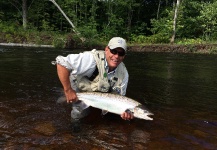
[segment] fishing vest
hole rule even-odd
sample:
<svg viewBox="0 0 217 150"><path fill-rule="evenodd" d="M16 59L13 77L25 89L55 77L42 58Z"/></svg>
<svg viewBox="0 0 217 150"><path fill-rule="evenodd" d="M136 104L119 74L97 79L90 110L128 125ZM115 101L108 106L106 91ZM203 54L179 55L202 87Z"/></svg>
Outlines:
<svg viewBox="0 0 217 150"><path fill-rule="evenodd" d="M79 90L80 91L86 92L87 91L92 92L90 91L101 92L115 92L120 94L121 88L121 84L125 76L125 74L127 71L125 66L124 63L121 62L116 69L114 75L111 79L108 79L107 70L106 72L105 65L105 52L103 51L96 51L95 49L91 51L96 62L96 69L91 77L83 76L79 76L78 74L76 81L77 87Z"/></svg>

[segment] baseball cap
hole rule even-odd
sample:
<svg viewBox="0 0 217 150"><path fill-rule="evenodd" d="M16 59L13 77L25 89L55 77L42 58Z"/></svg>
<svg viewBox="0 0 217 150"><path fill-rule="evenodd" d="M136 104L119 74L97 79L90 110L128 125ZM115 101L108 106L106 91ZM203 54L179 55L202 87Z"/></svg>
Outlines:
<svg viewBox="0 0 217 150"><path fill-rule="evenodd" d="M119 37L114 37L109 41L108 46L110 49L121 48L125 50L126 52L127 50L127 46L126 42L123 38Z"/></svg>

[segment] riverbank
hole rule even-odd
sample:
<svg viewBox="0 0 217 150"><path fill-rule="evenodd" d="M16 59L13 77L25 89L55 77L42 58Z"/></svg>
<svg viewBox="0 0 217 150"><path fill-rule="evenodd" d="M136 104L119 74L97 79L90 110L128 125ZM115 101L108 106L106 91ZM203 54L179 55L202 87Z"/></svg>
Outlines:
<svg viewBox="0 0 217 150"><path fill-rule="evenodd" d="M184 53L206 53L211 54L209 53L216 54L217 54L217 44L190 44L186 45L172 44L155 44L143 45L135 44L137 45L132 44L128 46L128 51L139 52L165 52ZM54 48L54 46L52 45L47 45L31 44L13 43L0 43L0 46L10 46L29 47L43 47ZM71 50L78 49L84 50L97 49L105 49L103 48L107 45L99 45L85 46L79 45L81 46L71 47L67 47L67 49L73 49Z"/></svg>
<svg viewBox="0 0 217 150"><path fill-rule="evenodd" d="M95 49L104 49L107 44L107 42L103 41L99 41L96 39L88 39L87 38L85 42L83 42L77 37L72 33L66 34L58 34L54 32L24 32L13 34L6 33L2 32L0 32L0 46L10 46L31 47L39 47L60 48L64 48L73 50L76 49L86 50ZM142 44L132 43L128 42L128 49L129 51L140 52L164 52L185 53L208 53L217 54L217 44L195 44L197 43L191 44Z"/></svg>
<svg viewBox="0 0 217 150"><path fill-rule="evenodd" d="M166 52L183 53L212 53L217 54L217 44L190 44L186 45L170 44L151 44L153 45L148 45L138 46L140 45L129 46L129 51L144 52Z"/></svg>

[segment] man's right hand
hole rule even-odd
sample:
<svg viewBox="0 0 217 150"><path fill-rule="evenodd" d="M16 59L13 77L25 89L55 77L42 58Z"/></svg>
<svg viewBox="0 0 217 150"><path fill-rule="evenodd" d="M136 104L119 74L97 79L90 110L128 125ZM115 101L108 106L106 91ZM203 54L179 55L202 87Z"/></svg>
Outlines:
<svg viewBox="0 0 217 150"><path fill-rule="evenodd" d="M69 103L76 102L78 99L75 91L71 88L70 89L64 90L65 95L66 97L67 103Z"/></svg>
<svg viewBox="0 0 217 150"><path fill-rule="evenodd" d="M76 93L71 87L70 81L69 77L70 73L68 69L58 64L57 65L57 70L58 76L63 86L65 95L66 97L67 103L71 103L77 101L78 99Z"/></svg>

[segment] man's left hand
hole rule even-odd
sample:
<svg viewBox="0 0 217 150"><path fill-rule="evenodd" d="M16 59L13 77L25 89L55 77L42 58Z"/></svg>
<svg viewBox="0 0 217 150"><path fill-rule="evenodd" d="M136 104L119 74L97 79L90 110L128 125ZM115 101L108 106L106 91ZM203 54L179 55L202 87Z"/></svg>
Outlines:
<svg viewBox="0 0 217 150"><path fill-rule="evenodd" d="M129 120L134 118L133 113L129 111L127 111L121 114L121 118L125 120Z"/></svg>

